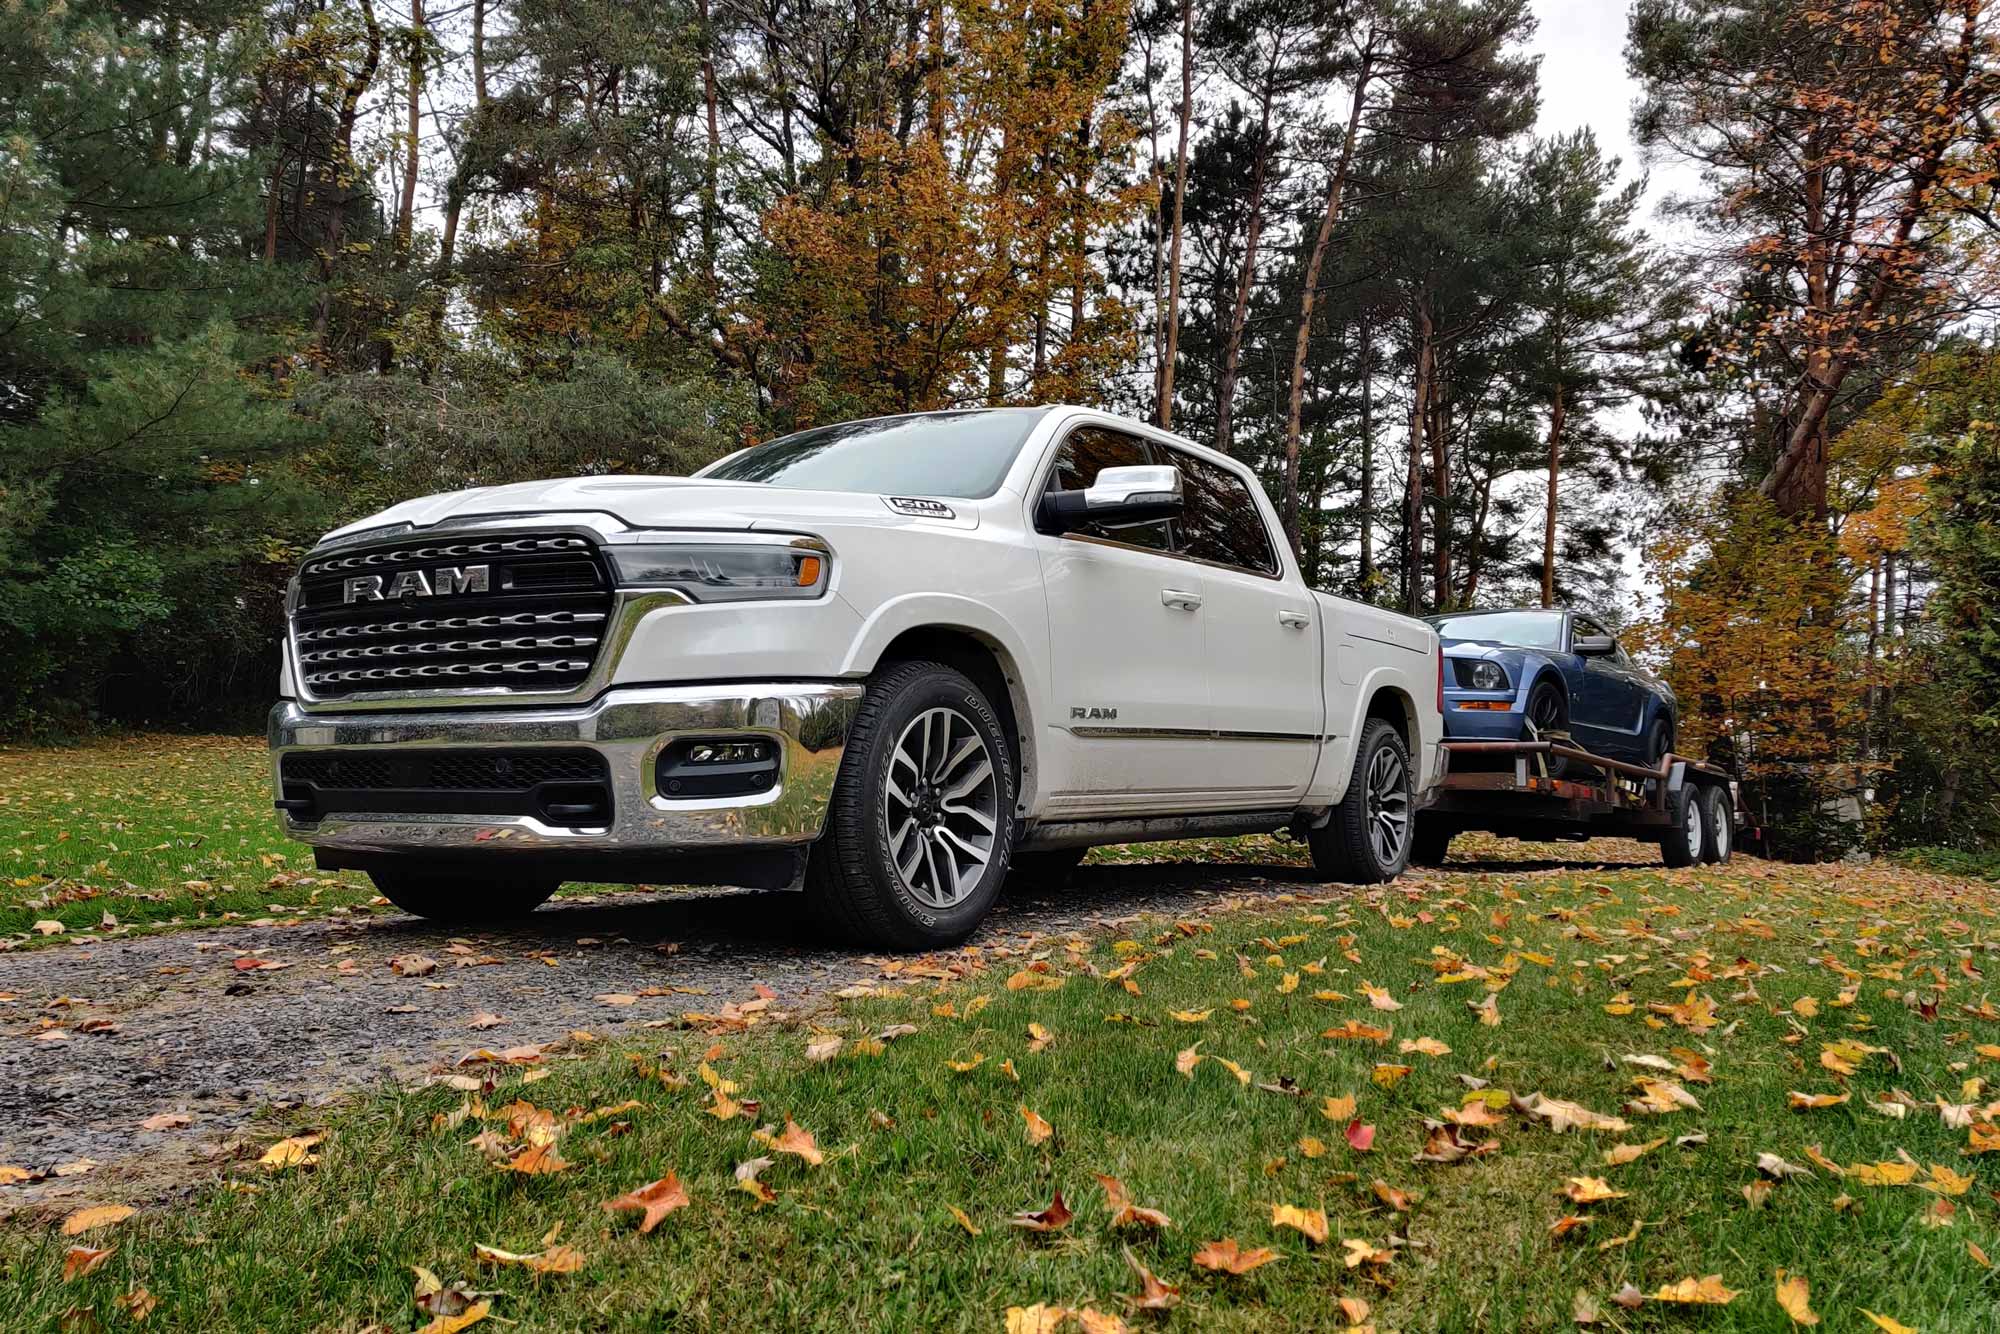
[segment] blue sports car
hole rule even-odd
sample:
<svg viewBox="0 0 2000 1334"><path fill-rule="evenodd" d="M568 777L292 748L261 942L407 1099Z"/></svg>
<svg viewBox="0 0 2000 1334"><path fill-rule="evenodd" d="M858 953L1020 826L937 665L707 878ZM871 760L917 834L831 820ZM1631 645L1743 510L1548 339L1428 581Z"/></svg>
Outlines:
<svg viewBox="0 0 2000 1334"><path fill-rule="evenodd" d="M1674 747L1678 704L1668 685L1634 662L1596 618L1574 611L1527 608L1456 613L1428 618L1441 638L1445 658L1444 725L1448 739L1516 740L1563 730L1585 749L1617 759L1651 766Z"/></svg>

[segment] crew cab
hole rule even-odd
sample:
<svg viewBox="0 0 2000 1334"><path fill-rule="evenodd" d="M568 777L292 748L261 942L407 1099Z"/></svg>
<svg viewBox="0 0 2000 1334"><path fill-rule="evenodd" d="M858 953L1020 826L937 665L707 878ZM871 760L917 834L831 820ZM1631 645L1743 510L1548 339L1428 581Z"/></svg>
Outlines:
<svg viewBox="0 0 2000 1334"><path fill-rule="evenodd" d="M1058 406L921 413L818 427L742 450L689 477L599 476L499 486L415 499L328 535L305 559L290 589L281 697L269 719L276 801L288 834L314 846L319 867L364 870L398 906L426 916L478 919L530 911L567 880L802 889L802 906L823 929L886 947L926 948L962 940L991 908L1006 878L1062 878L1092 845L1291 829L1323 878L1368 883L1394 878L1409 860L1415 813L1442 774L1442 650L1428 624L1308 590L1254 475L1230 457L1095 409Z"/></svg>

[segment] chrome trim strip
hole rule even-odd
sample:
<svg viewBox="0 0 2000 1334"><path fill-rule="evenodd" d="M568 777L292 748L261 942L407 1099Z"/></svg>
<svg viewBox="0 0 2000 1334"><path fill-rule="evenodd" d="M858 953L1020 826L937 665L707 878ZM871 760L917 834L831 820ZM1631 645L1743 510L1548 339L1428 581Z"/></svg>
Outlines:
<svg viewBox="0 0 2000 1334"><path fill-rule="evenodd" d="M1338 739L1336 734L1310 734L1202 729L1093 727L1069 727L1068 731L1074 736L1093 739L1245 740L1323 744Z"/></svg>
<svg viewBox="0 0 2000 1334"><path fill-rule="evenodd" d="M613 823L603 828L559 828L529 817L490 817L423 814L331 817L311 823L280 816L286 835L312 845L368 853L523 852L667 852L806 845L818 838L863 686L846 682L788 683L618 689L583 708L497 711L473 715L448 711L313 715L288 700L275 706L268 721L273 789L285 754L356 747L488 748L534 746L589 747L606 757L613 791ZM770 792L721 799L669 800L654 790L655 759L679 735L764 735L781 744L780 782Z"/></svg>

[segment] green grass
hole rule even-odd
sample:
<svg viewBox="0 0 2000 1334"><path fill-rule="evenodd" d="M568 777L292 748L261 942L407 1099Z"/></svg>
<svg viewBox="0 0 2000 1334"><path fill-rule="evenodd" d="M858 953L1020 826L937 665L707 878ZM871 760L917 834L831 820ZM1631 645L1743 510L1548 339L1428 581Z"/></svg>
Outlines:
<svg viewBox="0 0 2000 1334"><path fill-rule="evenodd" d="M1007 1309L1042 1302L1114 1313L1137 1287L1125 1251L1183 1291L1173 1326L1258 1331L1339 1328L1338 1297L1365 1299L1378 1329L1568 1329L1579 1291L1618 1329L1787 1329L1772 1290L1777 1269L1803 1275L1828 1330L1864 1329L1863 1307L1926 1331L1992 1329L1996 1281L1969 1248L1996 1254L1996 1158L1964 1156L1971 1132L1946 1125L1932 1099L1983 1104L2000 1095L2000 1062L1976 1049L2000 1038L1983 1005L1999 901L1991 885L1893 867L1787 868L1744 862L1727 870L1422 876L1380 891L1278 901L1189 921L1136 921L1111 934L901 964L877 994L811 1018L847 1044L824 1064L805 1059L811 1027L769 1019L746 1032L661 1031L641 1050L574 1049L536 1084L503 1066L487 1109L519 1096L559 1114L638 1100L639 1108L563 1131L564 1172L534 1177L496 1171L468 1141L486 1120L432 1129L466 1095L444 1088L377 1094L334 1116L317 1167L265 1174L248 1148L223 1185L90 1236L117 1249L96 1273L65 1284L55 1228L21 1225L0 1238L12 1328L52 1328L74 1307L119 1324L114 1298L137 1284L157 1296L156 1329L412 1328L411 1265L496 1293L493 1312L532 1328L1002 1329ZM1616 1114L1645 1070L1625 1055L1679 1059L1678 1046L1712 1061L1713 1083L1681 1081L1703 1110L1627 1116L1629 1133L1557 1133L1508 1112L1492 1155L1447 1166L1413 1163L1431 1119L1466 1099L1463 1075ZM1744 1198L1762 1152L1807 1165L1811 1145L1835 1163L1937 1163L1977 1178L1940 1227L1931 1192L1815 1173L1776 1185L1760 1209ZM733 1167L768 1151L751 1132L792 1119L818 1137L823 1166L778 1155L769 1206L734 1187ZM673 1170L693 1200L646 1236L599 1203ZM477 1267L474 1243L532 1252L556 1226L586 1264L567 1277ZM1714 1274L1739 1295L1725 1306L1612 1305L1612 1293ZM1094 1173L1113 1174L1174 1224L1161 1233L1111 1227ZM1199 1244L1227 1236L1283 1257L1239 1279L1192 1267ZM698 1072L703 1059L761 1104L754 1118L715 1119ZM1326 1095L1353 1095L1377 1139L1359 1154L1319 1109ZM1077 1215L1063 1232L1038 1237L1007 1225L1060 1188ZM1274 1202L1326 1210L1332 1234L1323 1246L1270 1224ZM1569 1176L1603 1176L1626 1197L1579 1209L1554 1194ZM1821 1064L1822 1045L1849 1039L1884 1048L1843 1078ZM1714 1027L1697 1032L1658 1010L1695 996L1714 1000ZM1247 1087L1215 1060L1177 1074L1175 1053L1195 1043L1253 1073ZM1394 1027L1387 1044L1321 1038L1349 1020ZM1788 1111L1787 1091L1852 1094L1829 1110ZM1624 1167L1603 1164L1609 1145L1670 1139ZM1392 1253L1387 1263L1348 1268L1346 1238ZM918 1029L873 1053L857 1043L895 1022ZM1029 1143L1022 1104L1055 1126L1049 1144ZM1008 978L1039 967L1060 989L1009 989ZM1407 1215L1378 1202L1375 1180L1413 1196ZM1437 1038L1450 1055L1399 1054L1401 1039ZM1870 1108L1899 1089L1913 1103L1899 1120ZM1414 1067L1390 1088L1370 1078L1377 1062ZM1492 992L1502 1022L1482 1026L1470 1005ZM1560 1241L1549 1230L1566 1212L1592 1220ZM1402 1008L1375 1009L1362 983L1381 986ZM1031 1052L1031 1022L1054 1038ZM1263 1090L1294 1079L1305 1096Z"/></svg>

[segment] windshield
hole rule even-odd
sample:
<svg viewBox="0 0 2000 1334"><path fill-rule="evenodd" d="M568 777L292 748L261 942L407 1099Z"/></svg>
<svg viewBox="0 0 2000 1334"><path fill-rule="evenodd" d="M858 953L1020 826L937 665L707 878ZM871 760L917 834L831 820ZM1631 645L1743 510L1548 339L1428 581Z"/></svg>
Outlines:
<svg viewBox="0 0 2000 1334"><path fill-rule="evenodd" d="M1473 640L1553 651L1562 649L1562 613L1553 611L1511 611L1476 613L1430 618L1442 640Z"/></svg>
<svg viewBox="0 0 2000 1334"><path fill-rule="evenodd" d="M1020 448L1046 409L973 410L875 418L809 429L753 447L710 466L696 476L729 481L762 483L789 488L972 499L988 497L997 490Z"/></svg>

